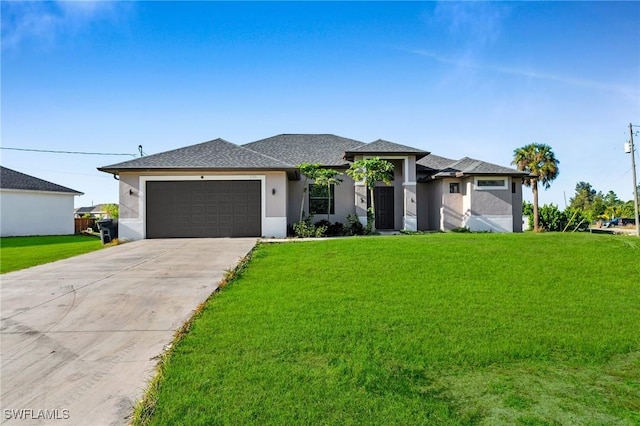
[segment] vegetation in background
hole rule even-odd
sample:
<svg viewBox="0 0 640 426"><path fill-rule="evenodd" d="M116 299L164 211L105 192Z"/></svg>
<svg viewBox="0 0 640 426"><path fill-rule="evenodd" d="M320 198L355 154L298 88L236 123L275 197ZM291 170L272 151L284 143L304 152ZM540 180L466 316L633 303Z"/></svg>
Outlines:
<svg viewBox="0 0 640 426"><path fill-rule="evenodd" d="M0 273L5 273L55 261L97 250L103 247L99 238L91 236L77 235L65 235L63 236L40 236L18 237L6 237L0 238Z"/></svg>
<svg viewBox="0 0 640 426"><path fill-rule="evenodd" d="M620 200L614 191L609 191L605 194L600 191L596 191L588 182L579 182L576 187L574 196L570 198L570 204L563 210L554 204L544 205L540 208L539 217L539 228L547 231L582 230L587 229L589 225L597 221L606 221L619 217L634 218L634 206L632 200L626 201ZM525 201L523 205L523 215L529 217L529 228L533 229L533 204Z"/></svg>
<svg viewBox="0 0 640 426"><path fill-rule="evenodd" d="M518 170L528 172L531 176L524 179L525 186L531 187L533 194L533 229L536 233L540 231L539 216L538 189L538 183L542 184L545 189L549 188L552 181L556 179L559 174L559 161L556 159L551 147L545 144L540 144L532 143L514 150L514 161L511 163L516 165Z"/></svg>
<svg viewBox="0 0 640 426"><path fill-rule="evenodd" d="M103 208L104 208L105 211L107 216L112 219L118 219L119 217L119 205L117 204L111 203L109 204L104 204Z"/></svg>
<svg viewBox="0 0 640 426"><path fill-rule="evenodd" d="M614 218L626 217L631 218L635 216L633 200L625 201L620 200L614 191L609 191L605 194L600 191L596 191L588 182L580 182L576 185L575 194L570 200L570 207L582 211L590 221L603 220L610 220Z"/></svg>
<svg viewBox="0 0 640 426"><path fill-rule="evenodd" d="M161 368L152 397L142 404L151 418L135 424L324 424L328 425L485 424L640 424L640 247L633 238L591 234L509 234L437 233L421 235L262 245L255 250L249 265L236 281L212 298ZM530 247L544 254L544 261L531 264Z"/></svg>
<svg viewBox="0 0 640 426"><path fill-rule="evenodd" d="M387 185L391 185L393 178L393 163L376 157L374 158L354 161L350 166L346 173L356 182L363 182L369 190L371 203L367 216L367 228L368 232L375 232L375 208L374 189L377 182L381 182Z"/></svg>

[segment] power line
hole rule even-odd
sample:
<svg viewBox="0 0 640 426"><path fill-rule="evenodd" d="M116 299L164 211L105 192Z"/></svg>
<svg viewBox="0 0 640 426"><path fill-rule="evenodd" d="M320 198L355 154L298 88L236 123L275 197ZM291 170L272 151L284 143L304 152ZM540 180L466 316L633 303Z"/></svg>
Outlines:
<svg viewBox="0 0 640 426"><path fill-rule="evenodd" d="M0 149L19 151L38 152L46 153L67 154L95 155L118 156L125 156L138 157L134 154L124 153L110 153L92 152L70 151L49 150L37 149L20 148L6 147L0 147Z"/></svg>

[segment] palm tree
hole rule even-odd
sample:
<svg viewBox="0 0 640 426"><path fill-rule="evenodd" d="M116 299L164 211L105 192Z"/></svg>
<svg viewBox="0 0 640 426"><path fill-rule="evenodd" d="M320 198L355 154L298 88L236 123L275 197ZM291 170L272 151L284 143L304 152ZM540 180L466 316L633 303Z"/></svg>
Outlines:
<svg viewBox="0 0 640 426"><path fill-rule="evenodd" d="M524 185L532 187L533 198L534 231L540 231L539 224L538 201L538 185L539 181L543 185L545 189L549 188L552 181L556 179L559 174L559 161L556 159L551 147L545 144L540 144L532 143L514 150L514 161L511 163L516 165L518 170L528 172L530 175L524 179Z"/></svg>

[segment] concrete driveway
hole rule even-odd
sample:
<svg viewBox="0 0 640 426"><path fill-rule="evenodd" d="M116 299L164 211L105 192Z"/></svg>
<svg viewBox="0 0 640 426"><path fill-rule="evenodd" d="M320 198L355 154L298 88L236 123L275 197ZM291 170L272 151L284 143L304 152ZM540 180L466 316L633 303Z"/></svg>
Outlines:
<svg viewBox="0 0 640 426"><path fill-rule="evenodd" d="M31 424L124 425L154 372L155 359L172 340L174 332L192 315L194 309L216 289L226 269L234 267L255 245L256 238L246 239L181 239L137 241L72 258L0 276L1 318L0 339L1 423L27 425Z"/></svg>

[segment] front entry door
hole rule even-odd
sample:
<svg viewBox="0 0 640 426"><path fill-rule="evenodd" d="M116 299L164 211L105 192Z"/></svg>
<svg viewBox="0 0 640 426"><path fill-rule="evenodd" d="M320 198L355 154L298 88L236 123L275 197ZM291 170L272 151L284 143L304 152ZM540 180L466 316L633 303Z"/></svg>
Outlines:
<svg viewBox="0 0 640 426"><path fill-rule="evenodd" d="M394 229L394 187L390 186L383 187L377 187L374 189L375 203L375 212L376 220L375 224L376 228L381 230Z"/></svg>

